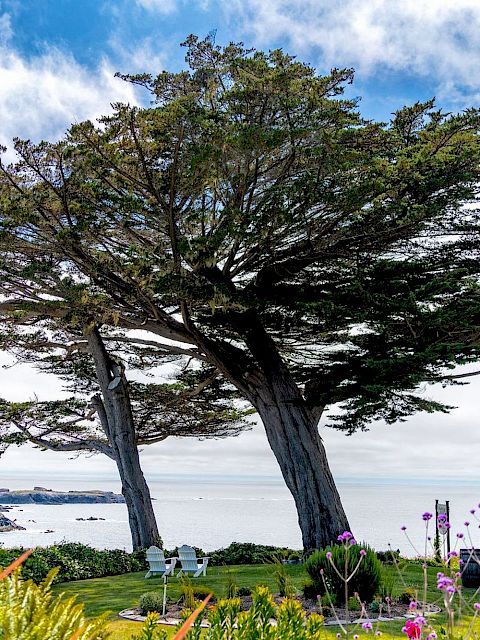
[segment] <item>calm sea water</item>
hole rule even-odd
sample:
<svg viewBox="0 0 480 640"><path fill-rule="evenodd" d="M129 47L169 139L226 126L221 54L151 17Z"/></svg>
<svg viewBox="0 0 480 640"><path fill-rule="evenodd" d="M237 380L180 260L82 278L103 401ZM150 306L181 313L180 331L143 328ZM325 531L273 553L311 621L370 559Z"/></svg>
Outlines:
<svg viewBox="0 0 480 640"><path fill-rule="evenodd" d="M167 549L185 543L198 546L207 551L227 545L233 541L248 541L298 548L302 545L293 500L282 483L275 480L206 479L186 478L173 480L168 478L150 484L160 531ZM475 544L480 544L478 524L468 512L480 502L480 484L411 482L381 481L375 480L358 482L342 480L337 483L353 530L357 539L366 541L376 549L386 549L388 544L408 555L416 555L399 529L404 524L420 552L423 548L425 527L420 515L425 511L434 511L435 499L450 500L453 531L461 530L466 519L472 522L471 529ZM19 505L9 513L27 530L0 534L0 541L6 547L15 545L30 546L50 544L64 540L84 542L99 548L131 548L126 508L123 504L100 505ZM50 488L67 490L72 488L118 490L116 483L103 481L77 482L50 482ZM82 522L75 518L102 517L106 521ZM16 481L17 488L26 484ZM44 533L51 528L54 533Z"/></svg>

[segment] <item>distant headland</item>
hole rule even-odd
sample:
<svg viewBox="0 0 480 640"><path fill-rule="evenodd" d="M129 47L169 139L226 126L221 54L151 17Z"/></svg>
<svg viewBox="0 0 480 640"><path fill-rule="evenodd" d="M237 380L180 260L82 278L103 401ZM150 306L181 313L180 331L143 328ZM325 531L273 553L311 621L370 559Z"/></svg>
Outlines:
<svg viewBox="0 0 480 640"><path fill-rule="evenodd" d="M22 504L82 504L105 503L121 503L125 502L123 495L114 493L109 491L94 490L90 491L72 491L64 492L52 490L42 487L34 487L33 490L17 490L11 491L8 489L0 488L0 505L5 504L11 505Z"/></svg>

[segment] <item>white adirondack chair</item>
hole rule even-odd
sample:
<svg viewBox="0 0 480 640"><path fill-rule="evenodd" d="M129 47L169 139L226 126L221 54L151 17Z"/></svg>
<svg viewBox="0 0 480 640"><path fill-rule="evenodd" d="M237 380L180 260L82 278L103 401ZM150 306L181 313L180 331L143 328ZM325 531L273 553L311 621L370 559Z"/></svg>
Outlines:
<svg viewBox="0 0 480 640"><path fill-rule="evenodd" d="M197 559L195 550L191 547L187 545L184 545L178 548L179 560L181 564L181 569L177 575L177 577L183 574L190 575L195 578L201 575L205 576L209 558L207 557Z"/></svg>
<svg viewBox="0 0 480 640"><path fill-rule="evenodd" d="M165 560L164 551L155 546L151 546L146 552L146 559L149 565L149 570L144 579L146 579L153 575L167 576L172 575L176 564L177 558L172 558L168 560Z"/></svg>

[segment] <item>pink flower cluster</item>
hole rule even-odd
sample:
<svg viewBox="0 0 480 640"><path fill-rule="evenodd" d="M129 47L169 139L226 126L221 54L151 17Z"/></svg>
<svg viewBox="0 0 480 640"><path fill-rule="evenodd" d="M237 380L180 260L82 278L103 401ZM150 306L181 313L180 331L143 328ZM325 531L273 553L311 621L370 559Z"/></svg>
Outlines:
<svg viewBox="0 0 480 640"><path fill-rule="evenodd" d="M449 594L454 594L456 590L455 583L453 579L445 575L441 572L437 572L437 588L442 591Z"/></svg>
<svg viewBox="0 0 480 640"><path fill-rule="evenodd" d="M352 545L356 544L356 541L352 533L348 531L345 531L336 538L340 542L344 542L349 544Z"/></svg>

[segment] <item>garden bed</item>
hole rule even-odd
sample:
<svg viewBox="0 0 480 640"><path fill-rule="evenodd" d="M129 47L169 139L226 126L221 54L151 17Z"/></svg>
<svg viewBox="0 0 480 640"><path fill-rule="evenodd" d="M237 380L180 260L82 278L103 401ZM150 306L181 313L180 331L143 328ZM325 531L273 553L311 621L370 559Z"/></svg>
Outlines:
<svg viewBox="0 0 480 640"><path fill-rule="evenodd" d="M417 614L410 611L408 605L395 603L376 613L367 610L367 615L362 617L360 611L349 611L349 620L346 619L346 610L341 607L335 607L336 615L324 607L320 608L315 600L299 597L294 599L299 601L307 616L321 613L325 619L325 625L330 626L341 624L360 624L368 621L374 624L378 622L387 622L395 620L403 620L407 618L414 618ZM159 624L176 625L180 621L183 608L182 602L167 602L166 616L160 618ZM121 611L118 615L122 618L132 621L144 622L147 617L141 613L140 607L133 607ZM243 611L248 611L252 605L252 596L240 596ZM442 610L436 605L428 604L424 615L438 614ZM276 604L280 604L285 599L278 595L273 597ZM204 618L201 626L205 628L209 626Z"/></svg>

